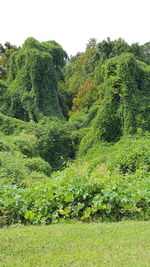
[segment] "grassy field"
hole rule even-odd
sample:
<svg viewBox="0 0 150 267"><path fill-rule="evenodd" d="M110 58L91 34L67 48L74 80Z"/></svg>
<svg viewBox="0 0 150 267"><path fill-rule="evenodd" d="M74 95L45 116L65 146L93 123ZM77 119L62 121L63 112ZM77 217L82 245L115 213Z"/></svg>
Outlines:
<svg viewBox="0 0 150 267"><path fill-rule="evenodd" d="M53 267L62 266L100 266L100 267L104 266L111 267L115 266L124 267L133 266L137 267L146 266L150 266L150 222L141 222L123 221L125 222L113 223L97 223L87 224L83 223L71 224L64 224L45 226L12 226L8 228L0 228L0 266L28 267L29 266L55 266Z"/></svg>

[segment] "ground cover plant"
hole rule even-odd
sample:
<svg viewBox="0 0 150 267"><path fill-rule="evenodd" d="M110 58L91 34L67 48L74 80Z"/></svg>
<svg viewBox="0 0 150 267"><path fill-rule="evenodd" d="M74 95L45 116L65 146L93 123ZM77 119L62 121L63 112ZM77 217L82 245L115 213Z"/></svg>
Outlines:
<svg viewBox="0 0 150 267"><path fill-rule="evenodd" d="M50 166L40 158L26 158L23 162L28 170L23 178L23 173L24 169L15 167L14 160L11 167L9 158L8 160L8 166L5 167L5 171L14 171L14 178L7 174L1 179L0 188L1 200L0 204L1 208L1 212L0 221L2 225L21 222L26 224L30 223L34 224L41 223L47 224L60 222L64 219L79 219L83 221L118 221L122 219L149 219L150 215L149 201L150 195L150 181L149 170L150 162L149 139L149 134L144 137L134 136L127 137L113 145L102 145L99 149L93 147L88 154L81 157L63 170L55 172L48 178L51 171ZM18 176L18 182L14 179ZM21 159L19 158L19 164L21 164Z"/></svg>

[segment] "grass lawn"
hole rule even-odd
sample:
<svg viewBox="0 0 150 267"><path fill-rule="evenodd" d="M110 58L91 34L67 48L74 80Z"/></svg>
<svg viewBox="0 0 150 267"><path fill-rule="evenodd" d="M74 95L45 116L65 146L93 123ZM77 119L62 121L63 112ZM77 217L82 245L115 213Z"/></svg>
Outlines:
<svg viewBox="0 0 150 267"><path fill-rule="evenodd" d="M150 222L143 222L123 221L125 222L113 223L95 223L87 224L83 223L71 224L62 224L46 226L12 226L8 228L0 228L0 266L28 267L29 266L57 266L96 266L100 267L104 266L111 267L115 266L124 267L133 266L137 267L146 266L150 266Z"/></svg>

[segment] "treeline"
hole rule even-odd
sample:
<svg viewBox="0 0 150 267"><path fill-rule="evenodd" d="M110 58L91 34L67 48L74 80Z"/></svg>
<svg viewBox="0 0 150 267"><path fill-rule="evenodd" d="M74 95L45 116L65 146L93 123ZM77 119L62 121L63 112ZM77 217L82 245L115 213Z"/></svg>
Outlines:
<svg viewBox="0 0 150 267"><path fill-rule="evenodd" d="M108 38L107 40L97 43L94 38L90 40L84 53L79 53L75 56L69 59L66 53L59 44L54 41L40 43L33 38L28 38L21 49L6 43L4 47L1 44L0 57L1 77L0 84L1 92L0 105L2 113L26 121L32 120L37 122L45 117L58 117L61 119L71 117L80 113L81 118L88 114L95 114L99 109L99 116L110 118L113 123L112 127L115 128L117 124L116 133L112 130L114 136L106 137L109 130L110 121L106 126L105 120L103 123L107 129L102 129L98 135L109 141L114 139L126 132L131 133L135 132L140 125L142 129L149 130L149 120L144 121L148 113L149 91L149 69L148 64L143 63L150 63L149 42L141 46L137 43L129 45L122 39L112 41ZM113 112L114 118L109 117ZM109 112L106 106L109 105ZM141 102L137 106L137 101ZM138 108L135 113L133 110ZM118 114L122 109L122 113ZM103 128L101 124L100 128Z"/></svg>

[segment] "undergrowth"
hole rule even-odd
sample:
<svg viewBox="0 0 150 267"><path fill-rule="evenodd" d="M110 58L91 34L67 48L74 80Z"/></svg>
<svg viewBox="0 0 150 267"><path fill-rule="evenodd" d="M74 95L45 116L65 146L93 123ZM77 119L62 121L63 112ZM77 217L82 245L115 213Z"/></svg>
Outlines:
<svg viewBox="0 0 150 267"><path fill-rule="evenodd" d="M0 217L1 225L16 223L35 224L42 223L46 224L53 223L57 223L63 220L74 219L85 221L118 221L124 219L141 219L146 220L150 218L150 174L149 176L150 165L149 134L142 137L136 136L130 136L122 138L118 143L110 145L103 144L89 150L86 155L77 159L74 163L70 163L64 170L55 172L48 178L51 170L47 163L38 158L26 158L22 161L21 157L17 159L19 161L20 167L14 176L9 174L9 169L5 168L7 171L7 176L1 175L0 192L0 211ZM5 162L9 167L12 160L7 155L8 151L4 151L6 158ZM25 166L28 170L28 177L22 179ZM19 182L14 179L16 176L20 177ZM13 167L15 173L15 164L13 163Z"/></svg>

